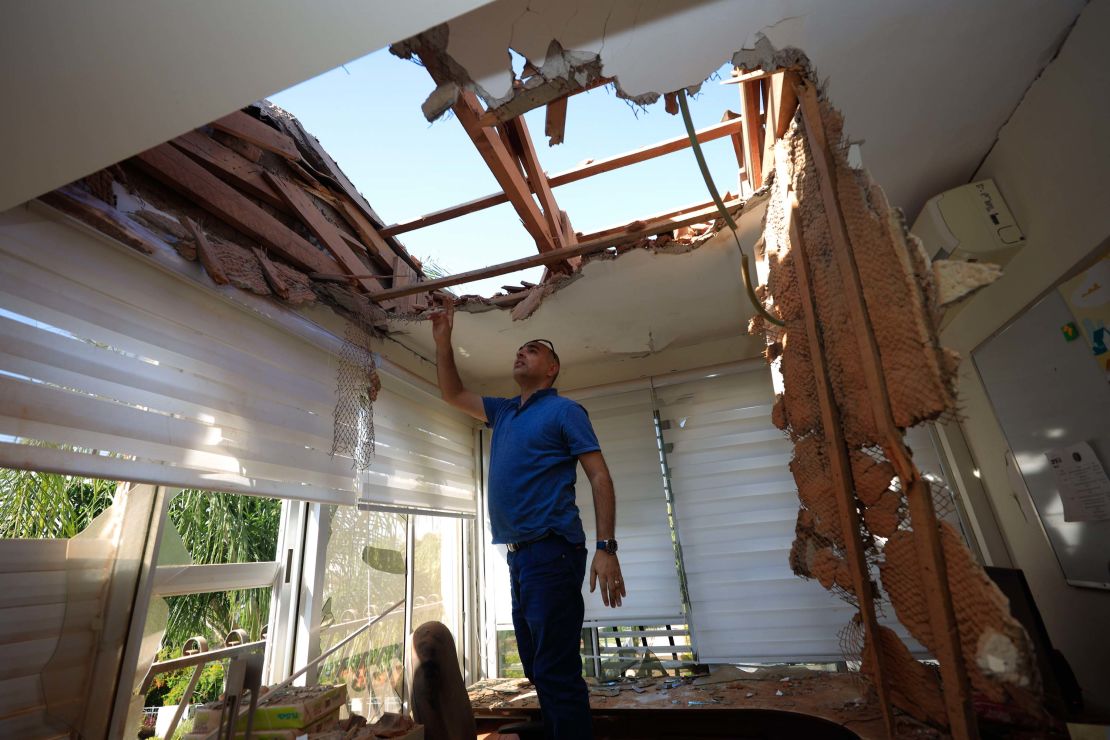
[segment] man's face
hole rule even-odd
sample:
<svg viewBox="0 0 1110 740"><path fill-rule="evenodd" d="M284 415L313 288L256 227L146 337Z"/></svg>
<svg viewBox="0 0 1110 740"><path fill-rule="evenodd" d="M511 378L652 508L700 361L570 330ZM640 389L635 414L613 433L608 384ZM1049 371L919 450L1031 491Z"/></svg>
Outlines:
<svg viewBox="0 0 1110 740"><path fill-rule="evenodd" d="M516 354L513 366L513 375L518 384L529 384L547 380L554 377L558 369L552 350L544 344L539 342L528 342L520 347Z"/></svg>

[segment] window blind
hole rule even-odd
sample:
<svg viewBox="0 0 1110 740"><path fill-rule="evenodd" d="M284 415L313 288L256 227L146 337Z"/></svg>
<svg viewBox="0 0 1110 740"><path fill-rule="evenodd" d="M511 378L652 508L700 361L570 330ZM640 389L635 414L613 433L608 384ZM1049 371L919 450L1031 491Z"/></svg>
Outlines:
<svg viewBox="0 0 1110 740"><path fill-rule="evenodd" d="M355 504L358 486L351 459L330 456L337 357L263 315L288 310L273 303L254 302L231 287L219 292L156 265L154 261L81 230L23 209L0 214L0 465L161 484L260 494L328 503ZM383 387L374 411L378 453L363 481L361 498L385 505L471 513L475 510L472 425L438 400L383 372Z"/></svg>
<svg viewBox="0 0 1110 740"><path fill-rule="evenodd" d="M652 625L683 624L685 619L665 496L660 455L655 432L654 411L650 390L645 389L611 395L584 398L579 401L588 412L614 483L617 501L616 534L619 544L619 560L628 595L618 609L605 608L599 592L589 593L589 575L583 589L586 607L585 621L594 624ZM597 539L591 485L579 465L576 490L588 547L593 549Z"/></svg>
<svg viewBox="0 0 1110 740"><path fill-rule="evenodd" d="M667 457L691 605L691 630L699 659L706 663L796 661L836 661L844 659L838 635L856 611L813 581L800 580L791 570L788 561L799 504L789 465L793 445L770 421L774 394L769 373L766 369L701 379L660 388L657 397L669 452ZM905 638L905 631L890 618L883 621Z"/></svg>

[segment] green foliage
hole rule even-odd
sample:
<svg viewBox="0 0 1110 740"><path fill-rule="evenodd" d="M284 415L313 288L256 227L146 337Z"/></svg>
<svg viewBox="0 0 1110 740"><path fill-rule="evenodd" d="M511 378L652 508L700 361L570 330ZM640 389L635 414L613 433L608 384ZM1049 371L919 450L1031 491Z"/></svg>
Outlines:
<svg viewBox="0 0 1110 740"><path fill-rule="evenodd" d="M181 702L194 669L190 667L179 671L158 675L152 680L151 688L146 697L146 706L172 706ZM223 690L224 670L222 662L215 662L205 665L189 703L204 703L218 700ZM161 661L176 657L178 651L171 648L164 648L158 653L157 660Z"/></svg>
<svg viewBox="0 0 1110 740"><path fill-rule="evenodd" d="M81 532L92 520L112 503L117 483L110 481L4 468L0 470L0 538L70 538Z"/></svg>
<svg viewBox="0 0 1110 740"><path fill-rule="evenodd" d="M169 517L179 533L195 564L215 564L274 560L280 516L280 501L275 499L187 489L177 495L170 504ZM163 645L179 647L191 636L205 636L211 644L220 644L231 630L239 628L246 630L252 640L258 640L268 619L271 591L267 588L169 597L170 615Z"/></svg>

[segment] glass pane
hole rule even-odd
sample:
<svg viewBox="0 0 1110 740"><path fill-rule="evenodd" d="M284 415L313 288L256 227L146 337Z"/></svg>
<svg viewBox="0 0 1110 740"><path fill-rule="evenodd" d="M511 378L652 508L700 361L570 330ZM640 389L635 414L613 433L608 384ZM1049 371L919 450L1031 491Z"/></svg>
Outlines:
<svg viewBox="0 0 1110 740"><path fill-rule="evenodd" d="M220 564L273 561L276 553L281 506L280 499L220 492L187 489L176 494L171 500L168 516L191 558L193 564ZM167 527L168 539L163 544L163 549L176 545Z"/></svg>
<svg viewBox="0 0 1110 740"><path fill-rule="evenodd" d="M462 567L461 520L446 517L418 516L414 522L414 594L412 626L414 630L422 624L431 621L441 621L450 631L455 640L456 648L461 650L463 642L461 633Z"/></svg>
<svg viewBox="0 0 1110 740"><path fill-rule="evenodd" d="M407 516L394 513L357 511L356 507L330 507L330 523L320 615L320 651L325 651L405 597L406 579ZM372 628L332 655L320 665L318 683L347 683L352 711L373 720L384 711L399 712L403 695L404 627L404 606L392 612Z"/></svg>
<svg viewBox="0 0 1110 740"><path fill-rule="evenodd" d="M524 674L518 651L517 643L514 630L497 630L497 654L498 664L496 677L503 678L523 678Z"/></svg>

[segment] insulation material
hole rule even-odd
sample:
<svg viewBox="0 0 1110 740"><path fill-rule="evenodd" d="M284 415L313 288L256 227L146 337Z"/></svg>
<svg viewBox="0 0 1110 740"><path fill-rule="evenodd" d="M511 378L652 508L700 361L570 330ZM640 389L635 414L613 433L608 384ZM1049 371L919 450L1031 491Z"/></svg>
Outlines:
<svg viewBox="0 0 1110 740"><path fill-rule="evenodd" d="M990 701L999 703L1017 699L1024 705L1029 695L1039 692L1039 682L1030 641L1021 625L1010 615L1008 602L985 573L974 561L959 535L946 521L940 525L949 581L960 632L961 649L974 690ZM885 561L881 567L882 579L900 622L924 645L933 645L934 640L919 574L920 568L911 532L900 531L888 541L884 549Z"/></svg>
<svg viewBox="0 0 1110 740"><path fill-rule="evenodd" d="M786 329L775 329L756 319L750 329L765 336L768 360L780 358L785 391L774 408L774 421L796 444L791 464L801 505L789 562L797 575L815 579L846 601L856 604L845 537L857 538L870 576L878 567L883 589L875 588L874 602L889 598L898 619L921 644L938 652L926 594L934 587L917 555L923 536L915 528L938 526L936 521L911 522L905 491L920 475L905 455L901 479L886 455L902 447L901 430L955 409L954 381L957 357L940 347L937 339L938 291L946 270L937 271L868 175L849 166L840 115L826 104L820 105L832 177L825 190L803 123L797 120L775 149L779 157L766 216L764 237L769 274L763 298L769 310L786 320ZM942 524L942 546L960 640L959 647L975 697L993 702L1014 701L1027 708L1038 705L1039 683L1028 637L1009 613L1005 599L974 560L955 529ZM861 612L840 634L846 659L863 659L863 677L873 680L881 674L891 703L916 718L942 728L950 725L939 672L916 661L895 633L882 626L869 636ZM859 532L843 532L827 439L843 440L855 508L862 513ZM841 429L824 430L817 384L828 382L832 417ZM864 363L874 361L887 387L869 387ZM825 376L818 376L810 349L814 340L822 349ZM804 306L812 306L817 337L809 337ZM836 201L844 232L826 210L828 197ZM790 243L790 218L802 236L800 245ZM801 277L807 276L811 295L803 294ZM857 274L863 300L853 292ZM804 248L804 276L798 250ZM791 190L798 201L792 212ZM990 270L975 273L985 280Z"/></svg>
<svg viewBox="0 0 1110 740"><path fill-rule="evenodd" d="M914 658L899 637L890 628L879 626L879 648L895 704L920 721L943 726L946 717L939 675L935 668L921 663ZM861 672L875 680L875 653L865 649Z"/></svg>

